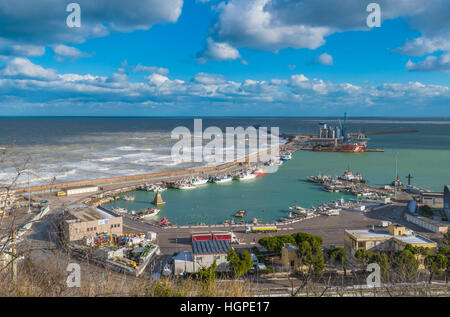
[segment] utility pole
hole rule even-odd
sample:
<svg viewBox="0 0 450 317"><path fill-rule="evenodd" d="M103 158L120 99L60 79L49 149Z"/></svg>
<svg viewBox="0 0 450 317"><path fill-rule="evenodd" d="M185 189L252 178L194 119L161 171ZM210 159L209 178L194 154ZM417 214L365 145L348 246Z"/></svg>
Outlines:
<svg viewBox="0 0 450 317"><path fill-rule="evenodd" d="M17 280L18 282L17 273L17 263L16 259L17 255L16 244L16 229L13 229L12 236L12 241L13 245L12 250L12 258L13 256L12 263L12 277L14 285L17 286Z"/></svg>
<svg viewBox="0 0 450 317"><path fill-rule="evenodd" d="M30 176L29 171L27 171L28 177L28 192L29 196L28 201L28 212L30 215L31 211L31 198L30 183Z"/></svg>
<svg viewBox="0 0 450 317"><path fill-rule="evenodd" d="M394 187L394 198L397 199L397 195L398 179L398 152L396 152L395 170L395 174Z"/></svg>

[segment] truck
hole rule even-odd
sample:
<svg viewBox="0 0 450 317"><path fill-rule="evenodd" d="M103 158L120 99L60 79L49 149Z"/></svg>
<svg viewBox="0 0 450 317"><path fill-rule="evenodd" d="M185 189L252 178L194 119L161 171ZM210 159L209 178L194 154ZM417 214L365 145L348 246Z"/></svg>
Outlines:
<svg viewBox="0 0 450 317"><path fill-rule="evenodd" d="M245 232L246 233L251 233L268 232L277 232L278 228L275 226L247 226Z"/></svg>
<svg viewBox="0 0 450 317"><path fill-rule="evenodd" d="M237 237L236 236L233 232L221 231L215 231L213 232L204 232L192 233L191 236L191 240L194 241L200 241L219 240L226 240L230 243L238 243Z"/></svg>

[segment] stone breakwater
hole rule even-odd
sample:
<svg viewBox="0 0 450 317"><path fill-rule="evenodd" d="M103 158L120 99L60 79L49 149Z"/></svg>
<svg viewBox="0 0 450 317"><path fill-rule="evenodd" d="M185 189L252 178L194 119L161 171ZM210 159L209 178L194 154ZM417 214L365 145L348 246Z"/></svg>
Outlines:
<svg viewBox="0 0 450 317"><path fill-rule="evenodd" d="M52 192L68 188L87 186L104 186L114 184L121 184L143 182L155 182L159 180L163 180L169 178L185 177L197 174L201 175L209 173L219 173L243 163L247 163L252 159L257 157L265 153L269 153L273 151L273 149L269 149L266 151L250 155L242 159L226 163L211 167L207 167L169 171L165 172L144 174L107 178L103 178L68 182L35 186L29 187L31 188L25 187L15 189L15 194L25 193L29 191L34 193L39 192ZM295 142L289 142L279 146L280 150L288 150L293 152L299 149L293 146Z"/></svg>

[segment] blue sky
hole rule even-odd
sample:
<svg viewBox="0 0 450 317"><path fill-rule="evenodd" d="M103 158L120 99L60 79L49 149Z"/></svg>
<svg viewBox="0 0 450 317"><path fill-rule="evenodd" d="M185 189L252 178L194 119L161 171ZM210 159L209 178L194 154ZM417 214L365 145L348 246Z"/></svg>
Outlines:
<svg viewBox="0 0 450 317"><path fill-rule="evenodd" d="M0 115L173 115L178 116L219 115L293 116L340 115L345 111L358 116L450 116L450 24L448 20L450 4L443 0L432 0L424 4L419 0L379 1L382 23L380 28L368 29L366 6L372 1L344 0L339 2L327 0L232 0L225 1L165 0L129 0L126 5L120 0L80 1L82 27L70 28L65 24L67 2L56 0L4 0L0 5Z"/></svg>

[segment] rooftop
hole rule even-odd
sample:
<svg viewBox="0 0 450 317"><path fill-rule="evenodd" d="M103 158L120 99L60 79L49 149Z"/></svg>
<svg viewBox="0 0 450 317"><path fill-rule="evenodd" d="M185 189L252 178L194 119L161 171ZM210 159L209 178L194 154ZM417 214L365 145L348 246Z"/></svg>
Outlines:
<svg viewBox="0 0 450 317"><path fill-rule="evenodd" d="M349 233L349 234L358 239L384 239L393 237L393 235L392 235L387 232L382 232L364 229L360 230L345 230L345 232Z"/></svg>
<svg viewBox="0 0 450 317"><path fill-rule="evenodd" d="M107 218L106 214L103 213L94 208L86 207L88 208L83 208L69 209L66 214L68 216L67 220L78 220L82 222L84 222L96 220L101 220Z"/></svg>
<svg viewBox="0 0 450 317"><path fill-rule="evenodd" d="M292 245L293 244L287 243L286 243L284 247L288 250L297 250L297 247Z"/></svg>
<svg viewBox="0 0 450 317"><path fill-rule="evenodd" d="M368 230L344 230L353 236L358 239L388 239L394 238L398 240L407 244L434 244L435 242L419 235L411 235L413 234L405 235L397 235L395 236L387 232L376 231Z"/></svg>
<svg viewBox="0 0 450 317"><path fill-rule="evenodd" d="M228 241L226 240L209 240L205 241L192 241L193 253L194 255L209 254L226 254L227 252L231 247Z"/></svg>

